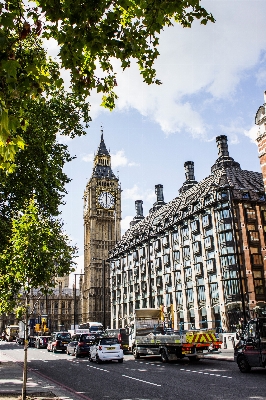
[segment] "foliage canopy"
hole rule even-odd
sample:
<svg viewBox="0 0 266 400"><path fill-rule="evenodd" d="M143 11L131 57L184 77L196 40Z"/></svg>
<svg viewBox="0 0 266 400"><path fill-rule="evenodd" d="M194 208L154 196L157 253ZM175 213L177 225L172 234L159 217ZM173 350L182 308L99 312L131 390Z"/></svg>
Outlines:
<svg viewBox="0 0 266 400"><path fill-rule="evenodd" d="M85 123L89 122L87 98L94 88L103 94L102 106L114 109L116 96L114 89L117 84L116 75L112 63L113 58L119 60L123 69L129 67L132 59L137 61L144 81L149 84L154 83L161 84L155 75L154 62L158 55L159 34L165 27L177 22L184 27L190 27L194 19L199 19L201 24L205 24L209 21L215 22L213 16L200 6L199 0L90 0L36 0L29 3L25 0L0 0L0 168L8 170L16 152L25 146L24 132L29 121L25 112L28 106L28 101L38 102L44 96L49 97L51 89L62 88L63 82L60 76L60 68L66 68L71 74L71 92L80 102ZM48 58L42 39L54 39L60 49L57 61Z"/></svg>

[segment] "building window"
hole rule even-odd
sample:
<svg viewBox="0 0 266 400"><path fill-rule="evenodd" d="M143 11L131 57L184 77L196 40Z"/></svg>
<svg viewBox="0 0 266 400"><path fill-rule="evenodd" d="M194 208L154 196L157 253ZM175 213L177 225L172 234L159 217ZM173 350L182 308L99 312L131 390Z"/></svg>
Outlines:
<svg viewBox="0 0 266 400"><path fill-rule="evenodd" d="M252 261L253 265L263 265L263 261L262 256L261 254L252 254Z"/></svg>
<svg viewBox="0 0 266 400"><path fill-rule="evenodd" d="M191 247L187 246L183 248L183 255L184 259L189 259L190 257L190 248Z"/></svg>
<svg viewBox="0 0 266 400"><path fill-rule="evenodd" d="M256 214L255 210L248 208L246 210L246 217L248 221L252 220L256 220Z"/></svg>
<svg viewBox="0 0 266 400"><path fill-rule="evenodd" d="M193 253L196 254L201 254L201 243L198 241L197 241L193 243L192 247L193 249Z"/></svg>
<svg viewBox="0 0 266 400"><path fill-rule="evenodd" d="M189 239L189 229L187 226L181 230L182 237L183 241Z"/></svg>
<svg viewBox="0 0 266 400"><path fill-rule="evenodd" d="M256 296L257 295L263 295L264 293L264 284L263 274L262 270L253 270L254 288Z"/></svg>
<svg viewBox="0 0 266 400"><path fill-rule="evenodd" d="M254 242L259 243L259 232L254 230L253 231L249 231L249 238L250 242Z"/></svg>
<svg viewBox="0 0 266 400"><path fill-rule="evenodd" d="M194 233L199 232L199 221L197 220L193 221L191 223L191 231Z"/></svg>
<svg viewBox="0 0 266 400"><path fill-rule="evenodd" d="M216 272L216 268L215 259L213 258L206 261L206 263L207 273L210 274L214 274Z"/></svg>
<svg viewBox="0 0 266 400"><path fill-rule="evenodd" d="M172 236L173 240L173 244L179 244L179 233L177 232L173 232Z"/></svg>
<svg viewBox="0 0 266 400"><path fill-rule="evenodd" d="M204 263L200 262L196 264L195 264L194 268L195 272L195 275L199 277L199 276L203 276L203 264Z"/></svg>
<svg viewBox="0 0 266 400"><path fill-rule="evenodd" d="M202 218L202 224L203 228L206 228L211 226L211 217L208 213L206 216L205 214Z"/></svg>

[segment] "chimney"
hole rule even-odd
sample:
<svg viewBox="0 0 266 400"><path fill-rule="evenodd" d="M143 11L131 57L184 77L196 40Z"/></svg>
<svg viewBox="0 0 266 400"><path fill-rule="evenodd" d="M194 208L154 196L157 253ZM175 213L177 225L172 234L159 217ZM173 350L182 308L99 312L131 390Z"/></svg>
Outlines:
<svg viewBox="0 0 266 400"><path fill-rule="evenodd" d="M188 161L184 163L185 173L185 177L186 179L182 186L179 190L179 194L183 193L184 192L189 189L196 184L197 184L197 181L195 180L194 171L194 162L192 161Z"/></svg>
<svg viewBox="0 0 266 400"><path fill-rule="evenodd" d="M136 218L140 218L139 217L143 218L143 201L141 200L136 200L135 202Z"/></svg>
<svg viewBox="0 0 266 400"><path fill-rule="evenodd" d="M228 145L227 141L227 137L226 135L223 135L216 137L216 141L218 149L218 157L229 157Z"/></svg>
<svg viewBox="0 0 266 400"><path fill-rule="evenodd" d="M195 181L194 170L194 162L192 161L188 161L184 163L185 171L186 182L187 181Z"/></svg>
<svg viewBox="0 0 266 400"><path fill-rule="evenodd" d="M157 203L160 202L164 202L163 189L163 185L161 184L157 184L159 185L155 185L155 193L157 196Z"/></svg>
<svg viewBox="0 0 266 400"><path fill-rule="evenodd" d="M143 212L143 201L141 200L137 200L136 199L135 204L136 215L130 223L130 227L132 227L141 220L144 219Z"/></svg>

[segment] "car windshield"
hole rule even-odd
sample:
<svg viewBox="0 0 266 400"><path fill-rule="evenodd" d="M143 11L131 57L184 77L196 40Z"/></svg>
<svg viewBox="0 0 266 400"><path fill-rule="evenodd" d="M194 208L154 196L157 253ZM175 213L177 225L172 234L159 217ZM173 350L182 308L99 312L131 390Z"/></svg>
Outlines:
<svg viewBox="0 0 266 400"><path fill-rule="evenodd" d="M95 336L93 335L83 335L80 337L80 341L83 342L90 343L94 343L95 341Z"/></svg>
<svg viewBox="0 0 266 400"><path fill-rule="evenodd" d="M57 335L57 339L61 340L64 339L70 339L71 337L70 333L58 333Z"/></svg>
<svg viewBox="0 0 266 400"><path fill-rule="evenodd" d="M102 326L91 326L90 329L91 332L95 332L102 331Z"/></svg>
<svg viewBox="0 0 266 400"><path fill-rule="evenodd" d="M105 339L101 339L100 342L101 345L109 345L118 344L118 340L115 338L103 338Z"/></svg>

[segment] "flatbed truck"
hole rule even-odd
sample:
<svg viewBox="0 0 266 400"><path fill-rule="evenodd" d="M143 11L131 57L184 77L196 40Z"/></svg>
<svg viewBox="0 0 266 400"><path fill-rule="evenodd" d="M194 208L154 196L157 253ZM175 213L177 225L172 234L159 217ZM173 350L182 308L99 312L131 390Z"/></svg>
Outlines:
<svg viewBox="0 0 266 400"><path fill-rule="evenodd" d="M214 329L185 330L175 331L165 330L165 324L160 318L161 314L161 310L157 309L135 309L135 319L132 350L134 358L137 359L143 356L156 355L161 357L162 363L187 357L192 361L196 361L204 357L204 353L207 353L210 345L217 348L221 346L222 342L218 340Z"/></svg>

